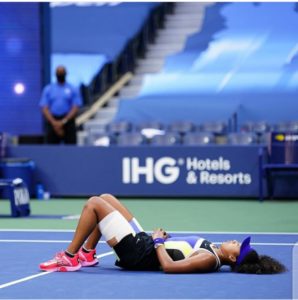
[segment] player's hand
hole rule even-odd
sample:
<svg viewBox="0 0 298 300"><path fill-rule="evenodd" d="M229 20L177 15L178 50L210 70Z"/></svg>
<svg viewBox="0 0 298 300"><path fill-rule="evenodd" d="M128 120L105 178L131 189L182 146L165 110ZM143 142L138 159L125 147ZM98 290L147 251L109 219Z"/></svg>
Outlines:
<svg viewBox="0 0 298 300"><path fill-rule="evenodd" d="M152 234L152 238L154 239L159 238L163 238L165 241L169 236L166 232L166 231L160 228L159 228L155 230L154 231Z"/></svg>

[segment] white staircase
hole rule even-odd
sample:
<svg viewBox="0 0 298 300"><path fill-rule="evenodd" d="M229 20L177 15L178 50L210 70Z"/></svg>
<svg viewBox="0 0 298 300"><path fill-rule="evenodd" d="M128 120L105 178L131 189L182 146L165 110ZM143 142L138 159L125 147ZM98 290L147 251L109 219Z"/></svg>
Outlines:
<svg viewBox="0 0 298 300"><path fill-rule="evenodd" d="M147 74L159 73L163 68L167 56L177 53L183 50L186 41L188 37L201 29L201 25L203 20L205 7L212 3L188 2L177 2L174 11L173 15L167 15L163 29L158 30L157 36L154 44L150 45L147 50L145 59L139 59L133 76L128 85L122 88L119 92L117 97L111 98L106 107L100 109L94 119L87 121L84 125L84 131L90 131L94 130L104 133L105 125L112 121L117 112L119 100L124 101L137 97L141 89L144 78ZM86 132L81 132L81 138L78 138L79 143L84 143L83 141L87 134Z"/></svg>

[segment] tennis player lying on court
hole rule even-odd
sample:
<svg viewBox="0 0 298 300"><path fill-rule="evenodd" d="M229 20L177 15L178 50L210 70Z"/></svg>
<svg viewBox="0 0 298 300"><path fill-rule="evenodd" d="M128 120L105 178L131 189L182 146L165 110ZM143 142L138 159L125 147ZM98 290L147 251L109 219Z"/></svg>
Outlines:
<svg viewBox="0 0 298 300"><path fill-rule="evenodd" d="M131 213L113 195L105 194L98 197L93 197L88 200L84 207L72 241L66 251L58 253L52 260L40 264L40 269L44 271L58 271L62 272L79 270L83 266L92 266L98 263L95 248L102 235L105 239L109 246L113 248L117 256L116 265L125 269L134 270L156 270L161 269L167 273L191 273L211 272L219 270L222 265L229 265L233 271L245 273L264 274L282 273L286 268L277 261L267 256L259 256L255 250L250 246L250 237L246 238L241 244L237 241L228 241L223 243L218 247L206 240L197 236L179 237L169 237L164 230L160 229L155 230L152 235L146 234Z"/></svg>

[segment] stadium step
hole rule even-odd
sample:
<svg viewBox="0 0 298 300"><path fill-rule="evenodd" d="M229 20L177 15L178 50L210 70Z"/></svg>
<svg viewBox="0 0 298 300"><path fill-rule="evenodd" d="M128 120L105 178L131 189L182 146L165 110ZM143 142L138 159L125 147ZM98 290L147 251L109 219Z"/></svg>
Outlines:
<svg viewBox="0 0 298 300"><path fill-rule="evenodd" d="M188 24L184 24L184 26L183 27L183 22L179 21L177 21L173 20L169 26L172 30L175 29L176 29L181 32L191 32L195 30L197 30L197 23L199 22L196 22L196 25Z"/></svg>
<svg viewBox="0 0 298 300"><path fill-rule="evenodd" d="M96 129L105 128L106 124L110 123L111 120L109 119L110 118L106 119L97 118L95 119L90 120L85 123L84 123L83 127L85 131L95 130Z"/></svg>
<svg viewBox="0 0 298 300"><path fill-rule="evenodd" d="M150 58L159 58L168 56L181 51L183 49L184 45L182 44L180 45L179 45L174 48L169 48L163 47L165 48L160 47L156 47L149 50L148 49L147 57Z"/></svg>
<svg viewBox="0 0 298 300"><path fill-rule="evenodd" d="M77 145L79 146L83 146L87 145L87 141L89 134L88 132L84 130L79 130L81 131L77 131Z"/></svg>
<svg viewBox="0 0 298 300"><path fill-rule="evenodd" d="M118 98L120 97L113 97L109 100L108 105L108 107L113 107L117 108L119 104L120 99Z"/></svg>
<svg viewBox="0 0 298 300"><path fill-rule="evenodd" d="M119 93L119 97L122 98L135 98L138 94L141 87L140 85L135 85L131 86L128 86L121 89Z"/></svg>
<svg viewBox="0 0 298 300"><path fill-rule="evenodd" d="M133 85L142 85L145 75L141 74L137 75L136 75L131 79L130 84Z"/></svg>
<svg viewBox="0 0 298 300"><path fill-rule="evenodd" d="M158 67L162 68L164 64L164 59L160 58L149 58L145 59L139 59L137 62L137 67L148 66L148 65L156 67Z"/></svg>
<svg viewBox="0 0 298 300"><path fill-rule="evenodd" d="M101 108L96 114L96 118L99 118L108 119L112 120L117 111L117 108L113 107L104 107L106 108Z"/></svg>
<svg viewBox="0 0 298 300"><path fill-rule="evenodd" d="M205 2L207 3L201 2L177 2L176 5L175 10L176 14L191 14L198 13L196 14L202 13L206 6L209 6L213 4L212 2Z"/></svg>
<svg viewBox="0 0 298 300"><path fill-rule="evenodd" d="M184 35L178 35L164 34L166 35L158 36L156 39L156 43L161 44L182 44L180 43L184 44L187 38L188 37L183 34Z"/></svg>

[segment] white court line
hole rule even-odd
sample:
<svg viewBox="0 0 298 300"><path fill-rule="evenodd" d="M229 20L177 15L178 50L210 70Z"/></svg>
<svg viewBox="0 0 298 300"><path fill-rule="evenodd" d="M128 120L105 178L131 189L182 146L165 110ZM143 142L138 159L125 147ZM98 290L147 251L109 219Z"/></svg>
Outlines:
<svg viewBox="0 0 298 300"><path fill-rule="evenodd" d="M31 280L35 278L51 274L51 273L55 273L52 271L50 272L44 272L29 276L13 281L0 285L0 289L6 288L11 286L14 285L27 281ZM98 255L98 256L96 257L101 258L115 253L112 251Z"/></svg>
<svg viewBox="0 0 298 300"><path fill-rule="evenodd" d="M22 278L18 280L13 281L0 285L0 289L1 289L20 283L31 280L32 279L43 276L53 273L51 272L42 272L44 273L39 273L34 275Z"/></svg>
<svg viewBox="0 0 298 300"><path fill-rule="evenodd" d="M255 245L268 246L293 246L297 243L251 243L251 245Z"/></svg>
<svg viewBox="0 0 298 300"><path fill-rule="evenodd" d="M175 231L167 230L167 232L174 233L183 234L188 233L193 234L191 233L204 234L231 234L238 235L236 234L257 235L298 235L298 232L249 232L223 231Z"/></svg>
<svg viewBox="0 0 298 300"><path fill-rule="evenodd" d="M33 240L15 239L0 239L0 244L1 242L6 243L69 243L72 241L70 240ZM104 241L100 241L97 243L107 243Z"/></svg>
<svg viewBox="0 0 298 300"><path fill-rule="evenodd" d="M189 233L190 234L194 233L199 234L238 234L257 235L298 235L298 232L250 232L222 231L176 231L168 229L167 230L168 232L181 234L185 234ZM55 232L68 233L68 232L72 233L76 230L54 229L0 229L0 232ZM152 232L152 230L146 230L146 232Z"/></svg>
<svg viewBox="0 0 298 300"><path fill-rule="evenodd" d="M252 243L254 242L250 243L251 245L266 246L293 246L297 243ZM220 244L223 242L214 242L214 244Z"/></svg>
<svg viewBox="0 0 298 300"><path fill-rule="evenodd" d="M78 215L71 215L62 217L62 220L78 220L79 219L81 215L79 214L80 215L76 214Z"/></svg>
<svg viewBox="0 0 298 300"><path fill-rule="evenodd" d="M115 254L114 251L109 251L111 252L107 252L102 254L97 255L97 258L100 258L114 254Z"/></svg>

